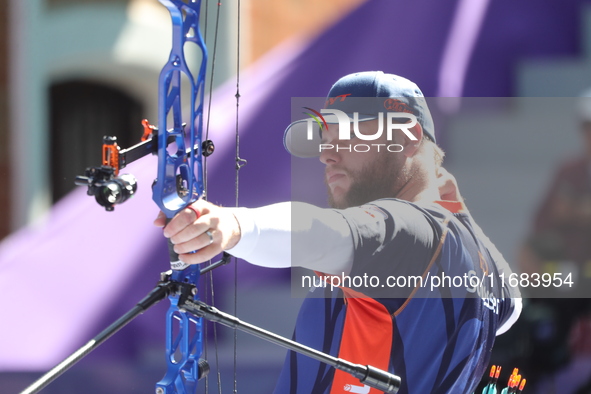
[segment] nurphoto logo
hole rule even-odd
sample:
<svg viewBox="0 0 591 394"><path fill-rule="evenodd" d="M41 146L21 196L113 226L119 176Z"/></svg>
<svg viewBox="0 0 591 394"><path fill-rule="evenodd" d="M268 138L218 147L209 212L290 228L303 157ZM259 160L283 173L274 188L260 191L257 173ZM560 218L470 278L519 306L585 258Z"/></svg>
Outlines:
<svg viewBox="0 0 591 394"><path fill-rule="evenodd" d="M401 131L410 139L416 142L417 138L409 130L417 124L417 119L415 115L407 112L388 112L385 114L381 112L371 119L378 119L377 129L374 133L361 132L359 128L359 123L368 119L359 120L360 116L358 112L354 112L352 120L347 113L340 110L334 109L321 109L320 112L308 107L303 107L312 113L304 112L311 118L307 119L307 139L311 141L314 137L314 123L316 123L320 130L327 129L329 124L326 119L330 115L330 124L338 124L338 141L345 141L354 138L364 141L375 141L380 139L385 131L387 141L392 141L393 132L397 130ZM398 144L372 143L374 144L362 143L346 145L337 144L321 143L319 146L320 153L324 150L335 149L337 152L345 150L351 152L368 152L373 149L378 151L382 150L386 150L390 152L402 152L403 146Z"/></svg>

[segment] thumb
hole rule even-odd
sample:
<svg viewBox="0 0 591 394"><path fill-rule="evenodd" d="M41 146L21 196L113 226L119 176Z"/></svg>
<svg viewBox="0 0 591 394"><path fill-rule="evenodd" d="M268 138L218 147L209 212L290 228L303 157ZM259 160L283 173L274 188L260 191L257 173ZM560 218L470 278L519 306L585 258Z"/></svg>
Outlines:
<svg viewBox="0 0 591 394"><path fill-rule="evenodd" d="M154 221L153 224L158 227L164 227L166 224L166 216L161 210L158 214L158 215Z"/></svg>

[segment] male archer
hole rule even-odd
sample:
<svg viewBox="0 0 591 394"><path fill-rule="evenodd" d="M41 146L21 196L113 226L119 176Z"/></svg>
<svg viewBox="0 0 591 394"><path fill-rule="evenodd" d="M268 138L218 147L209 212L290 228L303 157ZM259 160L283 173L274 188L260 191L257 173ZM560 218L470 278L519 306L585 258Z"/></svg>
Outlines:
<svg viewBox="0 0 591 394"><path fill-rule="evenodd" d="M269 267L299 266L311 269L329 285L312 288L302 305L293 337L299 342L355 363L377 367L400 376L403 382L398 393L472 393L485 372L496 335L503 333L516 321L522 307L518 289L502 285L497 279L510 274L510 268L494 246L474 222L463 203L455 179L442 168L443 153L436 143L434 125L425 99L416 84L399 76L377 72L362 72L341 77L331 88L320 127L305 120L292 123L285 132L285 145L290 153L302 157L319 157L324 166L330 210L299 202L286 202L258 208L222 208L204 201L198 201L176 215L164 229L164 235L171 239L182 261L193 265L205 262L224 250L253 264ZM275 393L319 393L376 392L350 376L304 356L289 352L276 387ZM164 226L165 218L160 214L154 224ZM309 127L318 128L311 136Z"/></svg>

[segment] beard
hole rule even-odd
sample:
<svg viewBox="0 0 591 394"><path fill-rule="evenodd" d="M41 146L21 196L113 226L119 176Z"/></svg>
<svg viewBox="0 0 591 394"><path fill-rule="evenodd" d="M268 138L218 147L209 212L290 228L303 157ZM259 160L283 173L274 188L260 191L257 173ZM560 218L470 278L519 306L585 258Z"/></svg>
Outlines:
<svg viewBox="0 0 591 394"><path fill-rule="evenodd" d="M370 162L357 171L337 166L338 169L346 174L350 180L350 187L340 198L336 198L327 184L328 200L330 207L340 209L358 206L383 198L395 198L402 189L410 180L410 175L397 155L384 154L379 156L375 161Z"/></svg>

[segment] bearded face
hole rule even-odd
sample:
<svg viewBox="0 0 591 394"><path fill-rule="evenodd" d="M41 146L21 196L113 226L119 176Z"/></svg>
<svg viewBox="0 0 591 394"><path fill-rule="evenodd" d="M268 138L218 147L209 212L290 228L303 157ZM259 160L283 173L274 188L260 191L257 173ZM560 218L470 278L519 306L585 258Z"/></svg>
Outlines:
<svg viewBox="0 0 591 394"><path fill-rule="evenodd" d="M387 154L380 156L373 161L368 162L362 167L358 169L351 169L341 168L345 178L348 178L349 187L333 187L327 182L328 201L330 206L334 208L342 209L355 206L359 206L378 199L396 197L398 192L406 182L408 177L404 167L395 165L401 160L392 159L395 154L391 153L389 157Z"/></svg>
<svg viewBox="0 0 591 394"><path fill-rule="evenodd" d="M367 152L355 152L354 149L323 150L320 159L326 166L325 173L325 182L327 186L328 200L331 207L341 209L361 205L381 198L396 197L399 192L409 180L410 176L404 164L405 160L404 154L400 152L390 152L383 148L379 150L375 148ZM336 145L337 129L329 127L323 134L323 140ZM376 121L368 121L359 123L360 128L370 134L375 132ZM337 142L342 147L365 142L353 137L351 140ZM371 141L376 144L385 144L392 141Z"/></svg>

